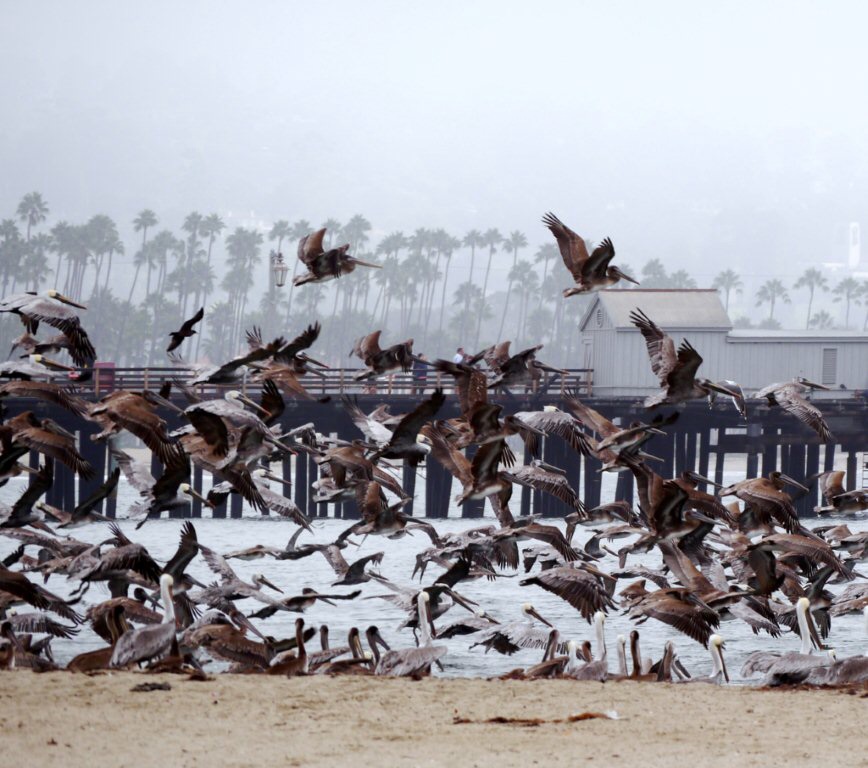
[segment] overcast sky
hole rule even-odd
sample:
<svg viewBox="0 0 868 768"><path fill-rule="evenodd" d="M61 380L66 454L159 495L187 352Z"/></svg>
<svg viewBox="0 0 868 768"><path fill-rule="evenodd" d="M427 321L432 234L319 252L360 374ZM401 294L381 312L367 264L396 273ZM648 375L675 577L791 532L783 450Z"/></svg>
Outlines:
<svg viewBox="0 0 868 768"><path fill-rule="evenodd" d="M550 209L587 238L613 237L620 260L637 268L653 256L700 276L717 273L726 260L752 277L795 272L816 261L845 258L847 224L861 219L868 199L868 68L865 57L868 5L863 2L466 2L39 2L4 2L0 41L0 127L0 217L10 216L24 192L42 191L54 219L84 220L95 213L108 213L126 231L137 211L149 206L174 230L190 210L314 222L362 213L374 224L373 241L390 231L440 226L459 236L472 227L524 231L534 248L549 236L538 220Z"/></svg>

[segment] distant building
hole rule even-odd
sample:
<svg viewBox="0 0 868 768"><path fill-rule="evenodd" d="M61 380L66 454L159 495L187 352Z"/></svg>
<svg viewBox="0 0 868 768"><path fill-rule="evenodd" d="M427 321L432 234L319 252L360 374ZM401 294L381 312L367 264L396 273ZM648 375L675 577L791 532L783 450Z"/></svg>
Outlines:
<svg viewBox="0 0 868 768"><path fill-rule="evenodd" d="M677 347L686 337L704 359L698 375L713 380L730 379L738 382L749 394L770 383L802 376L837 390L842 384L849 390L865 390L868 386L868 334L850 331L798 331L734 330L716 290L636 290L602 290L595 295L580 322L581 367L593 369L593 391L596 396L620 396L647 395L660 389L651 371L644 338L628 318L632 309L641 309L664 331L672 337Z"/></svg>

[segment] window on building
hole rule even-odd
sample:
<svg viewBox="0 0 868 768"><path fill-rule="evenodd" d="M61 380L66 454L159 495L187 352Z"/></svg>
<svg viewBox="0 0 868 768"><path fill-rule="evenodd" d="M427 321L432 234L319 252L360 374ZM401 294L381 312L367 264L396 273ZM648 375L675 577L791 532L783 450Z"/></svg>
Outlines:
<svg viewBox="0 0 868 768"><path fill-rule="evenodd" d="M822 351L823 356L822 363L822 378L821 383L825 385L831 385L836 383L837 377L837 348L824 348Z"/></svg>

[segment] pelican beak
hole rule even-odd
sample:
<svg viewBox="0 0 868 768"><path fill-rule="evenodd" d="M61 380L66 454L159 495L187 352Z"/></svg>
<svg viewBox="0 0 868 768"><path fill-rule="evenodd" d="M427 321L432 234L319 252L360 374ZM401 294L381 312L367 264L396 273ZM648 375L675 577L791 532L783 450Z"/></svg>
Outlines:
<svg viewBox="0 0 868 768"><path fill-rule="evenodd" d="M17 466L20 469L31 474L38 474L39 470L18 462ZM42 503L41 501L37 503Z"/></svg>
<svg viewBox="0 0 868 768"><path fill-rule="evenodd" d="M450 589L448 592L455 602L471 612L475 612L475 609L478 608L478 603L463 597L457 593Z"/></svg>
<svg viewBox="0 0 868 768"><path fill-rule="evenodd" d="M719 489L725 487L720 484L710 479L695 472L691 472L690 474L693 480L698 483L703 483Z"/></svg>
<svg viewBox="0 0 868 768"><path fill-rule="evenodd" d="M39 360L39 363L54 370L61 370L70 372L78 370L76 368L68 366L42 355Z"/></svg>
<svg viewBox="0 0 868 768"><path fill-rule="evenodd" d="M830 387L820 384L811 381L804 378L800 378L799 380L801 384L808 387L813 389L826 390L826 391L830 390Z"/></svg>
<svg viewBox="0 0 868 768"><path fill-rule="evenodd" d="M289 487L293 486L292 485L291 481L280 477L276 475L272 472L270 470L266 470L263 475L265 477L274 481L279 482Z"/></svg>
<svg viewBox="0 0 868 768"><path fill-rule="evenodd" d="M187 494L198 500L210 508L215 508L215 504L209 500L197 491L191 486Z"/></svg>
<svg viewBox="0 0 868 768"><path fill-rule="evenodd" d="M621 279L626 280L637 285L641 284L635 279L619 270L618 270L617 274Z"/></svg>
<svg viewBox="0 0 868 768"><path fill-rule="evenodd" d="M53 298L66 304L80 309L87 309L87 306L83 305L60 293L56 292Z"/></svg>
<svg viewBox="0 0 868 768"><path fill-rule="evenodd" d="M300 353L296 357L307 363L311 363L319 367L326 369L330 369L330 366L307 355L308 354Z"/></svg>
<svg viewBox="0 0 868 768"><path fill-rule="evenodd" d="M816 624L811 610L809 609L805 613L811 639L814 646L819 649L826 648L818 632Z"/></svg>
<svg viewBox="0 0 868 768"><path fill-rule="evenodd" d="M701 382L703 383L707 389L723 394L730 397L738 397L738 394L718 383L712 382L706 379Z"/></svg>
<svg viewBox="0 0 868 768"><path fill-rule="evenodd" d="M283 594L283 591L263 576L259 575L258 581L262 584L269 587L273 590Z"/></svg>
<svg viewBox="0 0 868 768"><path fill-rule="evenodd" d="M809 493L810 489L806 487L801 483L783 473L779 473L779 479L787 484L792 486L798 489L804 493Z"/></svg>
<svg viewBox="0 0 868 768"><path fill-rule="evenodd" d="M260 413L264 415L270 415L270 412L251 399L244 395L239 393L238 399L246 405L252 408Z"/></svg>
<svg viewBox="0 0 868 768"><path fill-rule="evenodd" d="M372 634L373 640L387 651L391 649L389 645L383 638L378 629Z"/></svg>
<svg viewBox="0 0 868 768"><path fill-rule="evenodd" d="M549 621L544 618L537 612L535 608L531 608L528 612L528 614L551 628L555 628Z"/></svg>

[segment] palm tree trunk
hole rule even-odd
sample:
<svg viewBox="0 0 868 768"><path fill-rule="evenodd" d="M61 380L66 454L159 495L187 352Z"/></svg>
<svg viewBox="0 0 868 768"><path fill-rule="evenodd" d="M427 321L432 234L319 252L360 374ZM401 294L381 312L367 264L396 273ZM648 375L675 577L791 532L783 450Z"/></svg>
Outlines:
<svg viewBox="0 0 868 768"><path fill-rule="evenodd" d="M807 330L810 326L811 313L814 290L810 289L809 301L808 306L806 322L806 328Z"/></svg>
<svg viewBox="0 0 868 768"><path fill-rule="evenodd" d="M448 277L448 272L451 261L451 255L446 258L446 265L444 271L443 285L441 293L441 303L438 330L438 335L442 333L443 325L445 303L445 299Z"/></svg>
<svg viewBox="0 0 868 768"><path fill-rule="evenodd" d="M482 294L482 307L481 305L477 321L477 326L474 341L474 351L478 350L482 319L484 312L485 303L487 296L487 286L489 278L491 263L493 256L493 249L490 249L483 285Z"/></svg>

